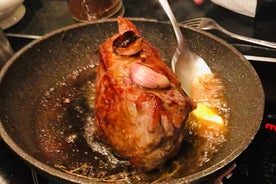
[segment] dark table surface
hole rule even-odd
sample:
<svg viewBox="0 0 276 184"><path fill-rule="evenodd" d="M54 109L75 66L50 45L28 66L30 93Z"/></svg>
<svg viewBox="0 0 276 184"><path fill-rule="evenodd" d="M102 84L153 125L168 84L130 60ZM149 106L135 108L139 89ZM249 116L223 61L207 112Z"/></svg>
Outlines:
<svg viewBox="0 0 276 184"><path fill-rule="evenodd" d="M214 4L207 0L201 5L195 5L192 0L171 0L170 3L178 21L180 22L188 19L205 16L207 17L214 18L217 22L230 31L247 36L276 42L276 37L274 33L276 25L276 14L273 12L276 6L276 3L270 3L268 7L259 6L257 13L256 18L252 18L235 13ZM19 23L4 31L6 32L19 33L35 35L43 35L56 29L76 23L78 23L71 18L66 0L25 0L26 13L23 19ZM168 21L167 17L164 13L157 0L124 0L125 12L124 17L141 17L155 19L162 21ZM225 35L220 35L228 41L229 38L223 36Z"/></svg>
<svg viewBox="0 0 276 184"><path fill-rule="evenodd" d="M207 0L201 5L195 5L192 0L171 0L170 3L178 21L180 22L189 19L199 17L209 17L214 19L225 28L233 32L247 36L276 42L276 36L275 32L276 24L275 2L263 5L258 5L258 9L256 17L252 18L237 14L216 5ZM26 8L26 14L20 22L10 28L5 30L5 33L16 33L36 35L43 35L62 27L77 23L71 18L66 1L62 0L25 0L24 4ZM0 140L0 148L1 152L0 156L0 183L31 183L32 176L29 170L26 170L27 167L21 167L25 164L7 148L3 141ZM276 63L270 63L251 61L252 64L261 78L266 96L266 114L276 114L275 110L276 104L276 80ZM159 5L157 0L124 0L125 12L124 17L141 17L155 19L162 21L168 21L166 16ZM213 33L222 38L237 48L244 54L250 54L276 57L276 50L258 47L235 40L231 39L224 35L214 32ZM31 40L9 38L14 49L16 51ZM10 160L6 160L6 156L9 156ZM5 181L1 178L4 174ZM264 134L261 130L259 134ZM275 144L275 135L273 138ZM15 167L19 169L14 170ZM257 183L255 182L248 183Z"/></svg>
<svg viewBox="0 0 276 184"><path fill-rule="evenodd" d="M267 15L263 14L262 11L269 12L263 8L258 11L255 19L234 13L214 4L207 0L202 5L195 5L192 0L171 0L170 3L178 21L180 22L192 18L205 16L213 18L223 26L231 31L248 36L251 36L276 41L276 36L272 37L268 34L262 34L262 32L273 31L272 27L276 27L275 17L276 19L276 14L272 12L271 14ZM7 32L12 32L29 34L42 35L56 29L76 23L71 17L68 8L66 0L25 0L24 3L27 9L26 15L24 17L18 24L7 30ZM140 17L151 18L159 20L167 20L167 18L160 6L157 0L124 0L125 12L124 17ZM262 13L260 16L258 12Z"/></svg>
<svg viewBox="0 0 276 184"><path fill-rule="evenodd" d="M206 0L202 5L195 5L192 0L169 0L178 21L180 22L189 19L199 17L209 17L214 19L225 28L235 33L247 36L276 42L276 36L275 32L276 24L276 14L274 11L276 7L276 1L269 3L259 3L258 5L256 17L254 18L249 17L235 13L212 3L210 0ZM24 4L26 8L26 13L23 19L19 23L8 29L4 32L13 33L18 33L36 35L43 35L59 28L77 23L77 22L72 19L68 8L66 0L25 0ZM167 17L164 13L157 0L124 0L125 12L124 17L141 17L160 20L161 21L168 21ZM243 43L213 31L212 33L216 34L230 43L235 45L242 53L249 54L259 52L259 50L254 49ZM275 50L261 48L260 54L276 57ZM15 50L21 47L20 42L16 41ZM260 0L258 2L268 1L266 0Z"/></svg>

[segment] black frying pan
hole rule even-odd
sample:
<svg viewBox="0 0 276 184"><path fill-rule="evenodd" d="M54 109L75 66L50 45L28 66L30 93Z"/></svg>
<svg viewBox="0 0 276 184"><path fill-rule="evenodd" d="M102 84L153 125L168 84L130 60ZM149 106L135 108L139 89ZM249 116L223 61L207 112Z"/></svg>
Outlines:
<svg viewBox="0 0 276 184"><path fill-rule="evenodd" d="M62 81L74 71L79 71L98 62L98 55L97 50L99 45L106 39L117 32L117 24L116 20L107 20L99 23L95 23L74 25L63 29L58 30L46 35L42 38L31 43L15 54L3 68L0 74L0 115L1 119L0 128L1 135L5 142L25 161L44 175L54 181L58 182L89 183L90 180L85 178L66 173L53 166L45 156L40 144L41 136L36 132L41 128L37 121L37 113L43 113L41 109L37 108L38 104L46 90L50 88L59 81ZM184 183L198 181L225 166L232 161L247 147L254 137L259 128L262 119L264 107L264 95L261 83L255 71L248 61L236 50L223 41L205 32L182 26L182 30L190 49L197 53L204 58L214 72L218 73L222 79L226 87L227 96L231 110L231 115L229 123L229 132L227 136L227 141L211 160L201 167L182 173L171 180L170 183ZM155 21L142 19L133 19L134 24L138 27L145 39L149 40L152 44L160 50L162 56L169 62L174 52L175 46L175 39L173 30L170 24ZM83 159L82 156L74 154L74 159L69 153L64 153L66 156L58 155L68 162L76 162L77 159ZM51 129L53 125L45 125L45 127ZM55 140L55 134L52 134L51 140ZM84 146L85 152L89 150ZM81 147L79 152L83 151Z"/></svg>

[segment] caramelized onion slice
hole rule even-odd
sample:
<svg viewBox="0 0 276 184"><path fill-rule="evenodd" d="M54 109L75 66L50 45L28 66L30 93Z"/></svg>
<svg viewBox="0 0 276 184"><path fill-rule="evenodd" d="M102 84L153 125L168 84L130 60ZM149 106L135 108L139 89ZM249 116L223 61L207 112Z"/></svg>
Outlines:
<svg viewBox="0 0 276 184"><path fill-rule="evenodd" d="M133 31L128 31L120 35L114 40L113 45L113 50L117 53L121 55L129 56L134 55L141 51L142 47L142 43L143 39L142 38L137 36Z"/></svg>

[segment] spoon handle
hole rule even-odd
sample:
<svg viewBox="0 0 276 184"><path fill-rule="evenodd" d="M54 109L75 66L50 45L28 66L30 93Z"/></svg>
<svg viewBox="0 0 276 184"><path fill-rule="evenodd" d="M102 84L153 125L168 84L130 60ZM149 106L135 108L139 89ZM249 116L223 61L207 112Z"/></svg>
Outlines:
<svg viewBox="0 0 276 184"><path fill-rule="evenodd" d="M179 27L176 19L173 13L167 0L159 0L160 3L162 7L166 13L171 22L173 27L175 31L176 39L177 39L178 49L183 48L184 46L184 39L181 31Z"/></svg>

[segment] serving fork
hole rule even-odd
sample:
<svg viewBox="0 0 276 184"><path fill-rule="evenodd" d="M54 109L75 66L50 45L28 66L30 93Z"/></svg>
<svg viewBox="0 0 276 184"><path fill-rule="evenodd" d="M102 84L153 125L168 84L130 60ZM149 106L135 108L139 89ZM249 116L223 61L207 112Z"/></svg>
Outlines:
<svg viewBox="0 0 276 184"><path fill-rule="evenodd" d="M274 42L267 41L253 38L240 35L233 33L227 30L222 27L214 20L210 18L202 17L203 18L198 18L192 19L185 21L181 22L182 24L196 28L199 28L203 30L217 30L233 38L244 41L246 42L255 44L272 48L276 49L276 43Z"/></svg>

